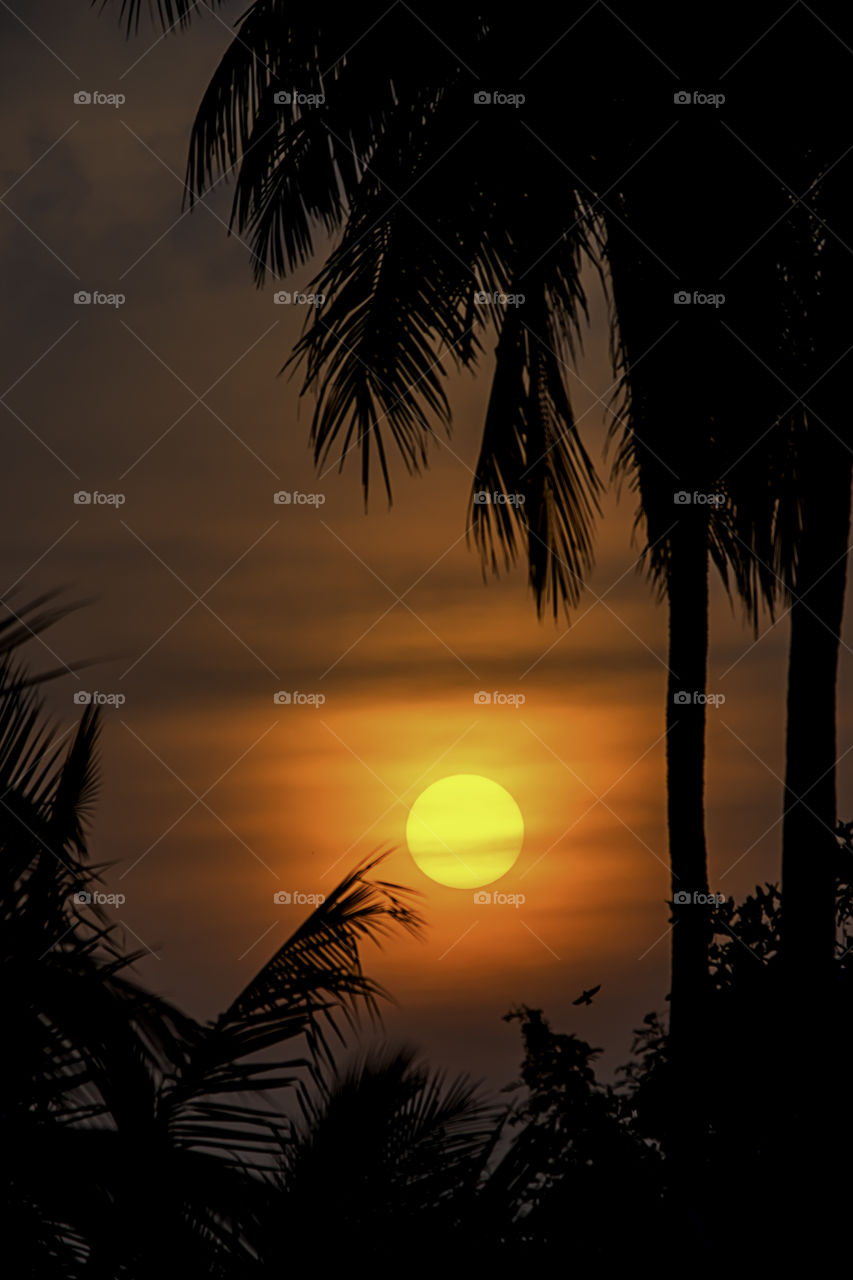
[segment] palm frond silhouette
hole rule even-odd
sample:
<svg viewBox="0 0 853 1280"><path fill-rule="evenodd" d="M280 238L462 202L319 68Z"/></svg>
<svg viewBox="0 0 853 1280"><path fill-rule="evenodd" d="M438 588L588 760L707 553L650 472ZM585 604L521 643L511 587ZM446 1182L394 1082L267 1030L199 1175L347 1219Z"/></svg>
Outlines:
<svg viewBox="0 0 853 1280"><path fill-rule="evenodd" d="M402 930L417 934L422 924L409 890L374 877L382 857L360 863L277 951L218 1019L205 1026L145 989L130 974L141 952L127 952L91 892L99 877L88 856L87 831L97 787L98 711L87 705L73 733L61 735L45 719L38 683L19 662L18 651L37 619L25 617L21 627L0 629L0 849L0 925L10 1051L3 1056L1 1091L11 1212L27 1230L35 1275L153 1275L168 1254L216 1275L237 1274L252 1255L248 1233L262 1202L287 1124L273 1104L274 1090L326 1091L333 1058L330 1036L342 1047L363 1013L377 1019L385 992L362 969L361 947ZM147 1202L159 1225L154 1235L137 1212Z"/></svg>

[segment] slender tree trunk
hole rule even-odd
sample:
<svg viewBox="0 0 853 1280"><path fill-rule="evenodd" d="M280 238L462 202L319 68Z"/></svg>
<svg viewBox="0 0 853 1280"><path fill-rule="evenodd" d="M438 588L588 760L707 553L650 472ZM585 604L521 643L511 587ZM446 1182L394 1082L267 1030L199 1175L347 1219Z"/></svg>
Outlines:
<svg viewBox="0 0 853 1280"><path fill-rule="evenodd" d="M783 942L787 983L794 999L805 996L811 1002L831 984L834 938L834 881L836 806L836 684L845 588L850 517L851 457L834 448L831 466L811 476L803 507L803 530L794 602L792 606L787 703L785 805L783 832Z"/></svg>
<svg viewBox="0 0 853 1280"><path fill-rule="evenodd" d="M692 506L683 510L673 537L668 582L669 606L669 669L667 704L667 776L669 849L673 906L670 1042L673 1077L673 1143L694 1163L688 1149L700 1143L705 1090L701 1083L707 1058L702 1048L707 1022L709 920L707 862L704 822L704 773L708 628L707 509Z"/></svg>
<svg viewBox="0 0 853 1280"><path fill-rule="evenodd" d="M783 1123L787 1137L781 1205L787 1229L788 1255L794 1263L808 1260L816 1238L837 1230L839 1189L835 1173L826 1163L827 1144L837 1124L837 1101L846 1084L845 1067L839 1060L837 1037L841 1010L833 1004L836 859L836 687L850 529L851 455L826 435L804 450L805 492L802 510L803 528L791 622L787 704L786 759L782 870L782 974L785 990L780 1004L779 1055L785 1086ZM799 1024L805 1032L803 1049L792 1053L789 1033Z"/></svg>

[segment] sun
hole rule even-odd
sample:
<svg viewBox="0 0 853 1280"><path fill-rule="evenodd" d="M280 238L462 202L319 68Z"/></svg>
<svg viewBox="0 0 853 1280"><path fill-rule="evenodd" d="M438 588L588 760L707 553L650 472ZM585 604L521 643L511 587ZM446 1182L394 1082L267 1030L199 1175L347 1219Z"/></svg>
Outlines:
<svg viewBox="0 0 853 1280"><path fill-rule="evenodd" d="M519 806L507 790L490 779L475 774L458 774L439 779L420 794L410 810L406 828L407 843L415 863L427 876L441 884L457 888L472 888L491 883L504 875L516 862L523 843L524 823Z"/></svg>

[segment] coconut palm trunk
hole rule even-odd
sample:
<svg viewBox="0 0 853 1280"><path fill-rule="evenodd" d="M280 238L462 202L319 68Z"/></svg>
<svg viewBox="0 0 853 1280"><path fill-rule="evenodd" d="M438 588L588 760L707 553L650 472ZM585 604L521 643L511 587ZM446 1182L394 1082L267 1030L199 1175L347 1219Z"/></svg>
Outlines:
<svg viewBox="0 0 853 1280"><path fill-rule="evenodd" d="M782 950L784 998L780 1006L780 1040L786 1101L787 1157L781 1170L787 1187L797 1186L803 1169L811 1170L808 1187L790 1208L789 1252L793 1258L808 1257L815 1235L830 1230L842 1208L836 1174L825 1160L827 1144L837 1125L837 1099L847 1071L838 1037L842 1025L834 999L835 907L837 843L835 839L837 735L836 690L850 526L851 454L831 441L832 449L810 449L806 460L811 472L802 509L803 535L792 606L788 677L785 794L782 869ZM807 1009L813 1060L805 1073L800 1055L785 1056L786 1028Z"/></svg>
<svg viewBox="0 0 853 1280"><path fill-rule="evenodd" d="M814 154L814 116L801 127L796 181L812 186L811 208L800 219L800 259L810 253L809 272L797 261L798 277L805 280L801 295L802 371L804 422L795 458L800 535L789 573L791 631L788 674L785 789L782 867L783 889L783 941L788 999L796 1007L830 998L835 936L837 718L837 683L851 522L851 454L848 399L853 357L848 326L838 320L848 310L853 277L849 238L853 231L848 198L853 169L849 158L836 162L843 141L836 135L823 153Z"/></svg>
<svg viewBox="0 0 853 1280"><path fill-rule="evenodd" d="M807 462L811 472L803 508L803 538L791 615L791 633L788 672L785 793L783 836L783 921L785 956L792 996L807 993L811 1001L830 986L835 936L836 772L837 749L836 689L850 526L851 461L849 452L828 438L828 446L811 445Z"/></svg>
<svg viewBox="0 0 853 1280"><path fill-rule="evenodd" d="M673 539L667 581L669 614L668 687L666 722L667 809L673 909L672 922L671 1040L674 1058L680 1060L687 1076L700 1068L701 1056L697 1048L704 1018L708 979L707 950L710 939L709 926L707 858L704 824L705 694L707 679L708 623L707 508L691 507L681 518Z"/></svg>

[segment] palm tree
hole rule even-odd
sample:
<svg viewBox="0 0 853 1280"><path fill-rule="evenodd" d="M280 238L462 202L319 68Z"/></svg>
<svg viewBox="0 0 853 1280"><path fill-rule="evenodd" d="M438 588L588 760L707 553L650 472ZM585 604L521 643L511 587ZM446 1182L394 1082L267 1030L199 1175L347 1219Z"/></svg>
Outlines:
<svg viewBox="0 0 853 1280"><path fill-rule="evenodd" d="M253 1237L274 1188L273 1172L288 1125L272 1104L278 1090L299 1096L327 1086L334 1041L342 1044L362 1013L377 1017L384 992L361 968L360 946L399 929L417 932L421 922L407 891L372 876L380 859L370 858L347 875L213 1023L202 1024L140 986L129 971L141 953L127 953L92 895L99 878L88 857L86 829L97 784L98 713L88 706L67 742L44 720L41 693L16 656L23 642L58 616L43 600L0 625L0 958L3 969L7 1042L0 1079L7 1220L35 1277L153 1277L162 1273L164 1258L185 1263L190 1274L242 1278L257 1258Z"/></svg>
<svg viewBox="0 0 853 1280"><path fill-rule="evenodd" d="M708 1053L708 950L712 931L704 818L704 766L709 619L709 567L714 564L729 594L738 597L755 629L765 606L773 613L781 581L774 565L784 554L776 493L801 419L790 397L759 357L776 361L782 348L787 296L779 261L785 262L787 223L774 228L773 185L756 172L752 159L717 122L698 112L673 121L664 84L653 80L632 120L631 147L645 159L621 178L614 159L600 164L599 188L619 188L603 214L606 257L615 312L614 330L626 406L613 428L620 440L615 464L639 495L638 521L644 524L647 568L668 602L667 779L669 846L673 894L671 1033L674 1060L685 1068L677 1078L685 1099L703 1079ZM691 44L682 38L679 50L687 83L702 83L701 64L714 61L714 35ZM686 1145L697 1141L676 1102L677 1132ZM616 82L630 85L631 61L613 68ZM738 219L731 217L732 192L741 192ZM743 247L758 241L761 247L744 256Z"/></svg>
<svg viewBox="0 0 853 1280"><path fill-rule="evenodd" d="M784 526L797 524L797 551L786 558L784 577L790 603L791 631L787 702L785 805L783 842L784 942L793 999L829 993L835 941L834 907L837 810L837 680L849 549L853 438L848 419L848 390L852 364L848 331L839 320L848 307L853 274L849 244L853 230L849 209L849 141L841 127L833 127L833 74L840 74L839 60L829 48L820 78L811 67L798 97L787 108L789 148L785 177L807 199L798 209L800 259L810 259L811 271L798 271L797 320L802 334L792 389L803 398L804 425L797 457L796 496Z"/></svg>
<svg viewBox="0 0 853 1280"><path fill-rule="evenodd" d="M672 132L623 183L606 231L625 364L631 378L630 418L640 400L644 412L625 437L646 520L654 573L666 578L672 628L679 610L684 656L670 649L670 671L681 676L693 656L693 687L702 688L701 637L708 629L704 565L709 552L757 625L760 606L786 596L791 615L783 843L784 939L787 997L783 1021L808 1001L828 1043L835 929L836 681L850 520L851 448L844 417L850 368L849 343L838 323L852 286L846 133L829 127L847 52L831 35L817 57L821 26L810 14L802 31L778 29L723 85L730 102L722 119L712 110L686 112ZM673 870L703 844L700 828L674 800L671 787L699 787L703 728L675 709L669 696L670 833L677 822L682 856L671 842ZM686 83L714 88L713 78L730 60L727 42L731 27L719 12L712 31L698 31L692 50L682 33L656 50L684 71ZM676 910L673 944L692 952L684 964L673 962L673 986L691 968L694 976L680 1010L697 1024L705 1013L694 997L705 969L709 922L690 912L694 936L685 935L686 905L680 921ZM687 308L673 338L646 358L643 345L666 326L667 265L677 268L679 284L726 296L718 307ZM705 517L688 506L673 528L666 506L672 479L666 463L685 478L710 479L727 502ZM815 1112L822 1090L803 1090L799 1079L787 1095L810 1100L802 1127L807 1143L826 1131ZM780 72L796 42L816 52L795 84ZM666 133L666 115L639 112L652 138ZM753 107L757 92L780 107L758 123ZM698 1038L686 1088L708 1059ZM814 1164L814 1154L801 1145L791 1164ZM643 357L630 374L631 349ZM616 79L627 83L626 70L615 68Z"/></svg>
<svg viewBox="0 0 853 1280"><path fill-rule="evenodd" d="M521 120L473 103L471 66L490 84L542 43L550 26L540 11L522 39L516 29L457 16L451 53L436 40L412 41L412 18L402 6L384 19L381 44L364 39L340 60L370 17L338 6L319 14L287 16L259 0L248 12L204 96L192 135L188 183L197 195L216 171L238 165L234 224L252 239L257 281L305 262L314 253L317 226L341 233L312 286L328 298L292 356L305 364L305 389L319 393L311 432L318 462L359 451L365 495L376 464L391 497L385 437L389 432L410 471L425 464L434 419L449 427L451 410L442 383L442 360L473 369L481 355L480 333L492 327L497 337L495 368L473 489L523 495L524 504L472 505L473 535L487 564L496 569L526 551L529 579L539 610L577 603L590 564L599 482L574 424L567 379L587 307L580 273L586 262L611 275L627 429L620 455L639 487L652 569L670 602L670 681L667 697L670 845L674 896L689 893L691 906L675 903L673 1008L696 1022L707 972L708 914L693 894L708 894L703 807L708 555L724 570L733 563L739 584L753 602L755 577L726 528L731 513L673 507L675 491L714 489L715 416L690 401L689 433L676 395L662 398L662 378L709 379L689 337L648 352L672 325L672 279L652 303L645 292L650 263L636 253L638 225L658 221L663 201L638 200L648 170L638 165L636 184L625 179L639 148L635 136L619 137L622 104L600 86L603 57L637 81L636 50L594 30L573 58L570 85L549 68L526 85L535 108ZM551 146L554 121L585 107L587 126L562 159ZM322 106L277 105L275 90L292 85L324 99ZM635 321L651 310L663 323L640 333ZM501 308L477 301L482 293L517 301ZM598 192L623 187L602 215ZM387 58L393 47L406 48L405 61ZM674 701L688 690L690 706Z"/></svg>
<svg viewBox="0 0 853 1280"><path fill-rule="evenodd" d="M777 180L777 209L787 209L788 234L784 257L789 315L784 335L786 360L772 365L788 397L797 403L797 428L780 478L774 535L775 569L785 586L790 615L782 866L782 921L781 944L785 998L778 1044L785 1046L791 1013L807 1006L816 1053L803 1072L783 1051L781 1074L789 1103L785 1169L792 1178L804 1167L815 1170L798 1206L809 1224L803 1239L791 1241L790 1254L806 1256L815 1227L827 1221L838 1192L823 1146L835 1123L832 1097L846 1074L845 1005L833 963L836 950L837 795L837 682L850 537L853 440L849 422L848 391L853 363L845 317L852 288L849 132L838 117L846 74L847 42L853 34L849 18L805 13L789 25L785 40L776 32L763 51L768 93L778 105L774 120L749 139ZM785 54L796 43L810 50L795 78L779 74Z"/></svg>
<svg viewBox="0 0 853 1280"><path fill-rule="evenodd" d="M468 1217L500 1131L504 1109L487 1102L467 1078L449 1079L422 1063L411 1049L382 1049L368 1054L341 1071L322 1098L310 1099L283 1153L278 1177L279 1211L270 1217L257 1249L271 1275L280 1275L301 1256L309 1260L322 1239L324 1260L330 1269L348 1264L355 1248L366 1264L391 1265L418 1243L418 1274L429 1274L429 1266L467 1252Z"/></svg>

